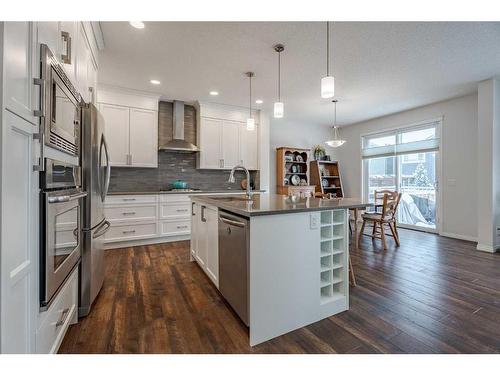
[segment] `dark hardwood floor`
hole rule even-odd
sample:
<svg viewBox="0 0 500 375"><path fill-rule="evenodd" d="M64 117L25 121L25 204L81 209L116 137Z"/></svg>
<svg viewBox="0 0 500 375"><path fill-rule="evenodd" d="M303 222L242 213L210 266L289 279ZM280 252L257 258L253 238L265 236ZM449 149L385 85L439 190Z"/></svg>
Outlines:
<svg viewBox="0 0 500 375"><path fill-rule="evenodd" d="M106 251L106 276L103 288L89 316L70 328L60 348L60 353L496 353L500 352L500 255L477 252L473 243L401 229L401 248L395 248L391 240L387 251L367 238L362 241L360 250L351 252L358 285L350 291L350 310L287 334L252 348L248 344L248 331L231 310L203 272L194 262L189 262L189 241Z"/></svg>

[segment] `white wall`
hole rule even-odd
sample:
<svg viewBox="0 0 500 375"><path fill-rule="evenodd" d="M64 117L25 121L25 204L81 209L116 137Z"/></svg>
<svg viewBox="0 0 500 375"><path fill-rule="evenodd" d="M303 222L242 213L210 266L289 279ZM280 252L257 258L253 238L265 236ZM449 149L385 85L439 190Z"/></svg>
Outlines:
<svg viewBox="0 0 500 375"><path fill-rule="evenodd" d="M341 128L341 136L347 140L346 144L339 148L333 153L334 159L338 159L340 163L345 196L350 197L362 197L362 167L360 151L361 139L361 134L402 126L443 116L442 139L440 152L442 177L440 184L442 199L441 221L442 227L442 234L475 241L477 236L477 94L474 94L437 103Z"/></svg>
<svg viewBox="0 0 500 375"><path fill-rule="evenodd" d="M329 137L329 133L330 127L326 126L315 125L304 123L291 123L286 120L286 118L280 119L275 119L271 117L270 126L270 153L269 157L270 167L270 193L276 193L276 148L286 146L284 147L312 148L315 144L320 144L324 145L325 140Z"/></svg>

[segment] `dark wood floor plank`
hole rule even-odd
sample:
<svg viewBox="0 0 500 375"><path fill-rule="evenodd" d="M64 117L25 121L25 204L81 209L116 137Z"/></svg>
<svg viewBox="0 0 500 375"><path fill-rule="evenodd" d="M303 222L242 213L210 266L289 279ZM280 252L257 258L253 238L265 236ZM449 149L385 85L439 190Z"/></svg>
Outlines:
<svg viewBox="0 0 500 375"><path fill-rule="evenodd" d="M105 253L105 280L104 285L89 315L70 328L60 348L61 353L271 353L498 353L500 348L500 255L477 252L473 243L407 230L400 230L401 246L397 249L390 239L387 251L381 248L379 241L373 242L366 238L361 241L361 248L350 251L359 286L350 290L350 310L253 347L248 346L248 330L196 263L189 261L189 241L110 250Z"/></svg>

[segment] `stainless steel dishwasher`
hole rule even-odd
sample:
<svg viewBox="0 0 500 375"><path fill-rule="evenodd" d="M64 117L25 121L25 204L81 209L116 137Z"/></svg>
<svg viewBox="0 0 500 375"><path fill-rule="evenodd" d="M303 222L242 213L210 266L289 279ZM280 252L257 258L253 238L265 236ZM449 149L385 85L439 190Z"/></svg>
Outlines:
<svg viewBox="0 0 500 375"><path fill-rule="evenodd" d="M245 324L249 327L249 236L250 222L246 219L224 211L219 211L219 223L218 227L219 249L219 290L224 297Z"/></svg>

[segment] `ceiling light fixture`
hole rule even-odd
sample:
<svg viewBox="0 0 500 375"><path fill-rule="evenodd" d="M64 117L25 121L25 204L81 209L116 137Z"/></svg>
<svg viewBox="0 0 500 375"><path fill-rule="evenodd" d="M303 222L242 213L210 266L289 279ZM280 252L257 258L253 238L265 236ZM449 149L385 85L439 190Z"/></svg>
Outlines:
<svg viewBox="0 0 500 375"><path fill-rule="evenodd" d="M259 99L258 99L254 102L257 104L263 104L263 100Z"/></svg>
<svg viewBox="0 0 500 375"><path fill-rule="evenodd" d="M284 45L282 44L277 44L274 46L274 50L279 53L278 54L278 98L277 102L274 103L274 118L283 118L284 114L284 104L281 100L281 54L284 50Z"/></svg>
<svg viewBox="0 0 500 375"><path fill-rule="evenodd" d="M150 82L152 84L156 85L160 85L161 83L160 81L155 79L151 79Z"/></svg>
<svg viewBox="0 0 500 375"><path fill-rule="evenodd" d="M208 93L212 96L218 96L219 94L219 92L217 91L211 91Z"/></svg>
<svg viewBox="0 0 500 375"><path fill-rule="evenodd" d="M255 130L255 121L253 117L252 110L252 77L256 76L255 75L254 72L247 72L246 75L249 79L249 117L247 120L246 125L246 130L251 131Z"/></svg>
<svg viewBox="0 0 500 375"><path fill-rule="evenodd" d="M326 50L326 76L321 79L321 98L332 98L334 95L335 81L333 75L330 75L330 25L327 21Z"/></svg>
<svg viewBox="0 0 500 375"><path fill-rule="evenodd" d="M137 29L144 29L145 26L143 22L141 21L129 21L130 25Z"/></svg>
<svg viewBox="0 0 500 375"><path fill-rule="evenodd" d="M342 146L346 141L347 140L341 139L338 128L336 124L337 104L337 100L331 100L334 104L334 113L333 134L333 139L325 142L328 146L334 147L334 148Z"/></svg>

